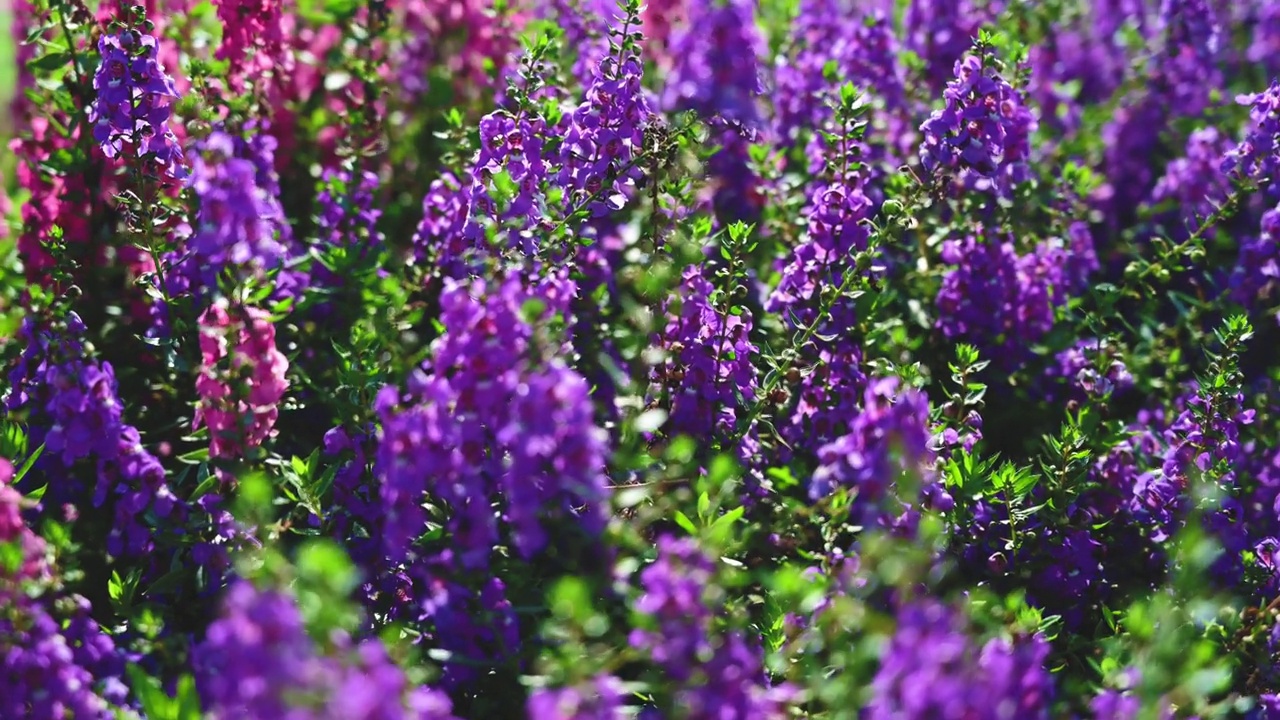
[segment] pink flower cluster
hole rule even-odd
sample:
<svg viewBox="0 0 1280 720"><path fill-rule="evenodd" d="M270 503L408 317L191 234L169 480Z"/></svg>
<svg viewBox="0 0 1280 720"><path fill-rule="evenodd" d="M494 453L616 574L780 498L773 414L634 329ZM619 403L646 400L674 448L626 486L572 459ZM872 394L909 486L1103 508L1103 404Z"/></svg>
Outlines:
<svg viewBox="0 0 1280 720"><path fill-rule="evenodd" d="M278 404L288 387L287 378L288 360L276 348L274 327L265 311L254 307L230 308L225 300L219 300L201 316L199 342L203 363L195 386L200 399L195 415L195 428L207 425L211 433L210 452L214 458L240 458L247 450L259 446L271 433L278 416Z"/></svg>
<svg viewBox="0 0 1280 720"><path fill-rule="evenodd" d="M45 548L43 540L28 528L22 517L24 497L11 486L15 473L13 465L6 458L0 458L0 544L14 544L20 551L20 563L14 568L12 576L6 571L11 569L0 565L0 591L4 590L7 582L42 579L48 572L44 562Z"/></svg>
<svg viewBox="0 0 1280 720"><path fill-rule="evenodd" d="M220 0L216 3L218 18L223 24L223 38L216 54L217 59L229 61L230 67L229 80L239 91L248 77L259 77L281 66L286 47L282 19L281 0Z"/></svg>

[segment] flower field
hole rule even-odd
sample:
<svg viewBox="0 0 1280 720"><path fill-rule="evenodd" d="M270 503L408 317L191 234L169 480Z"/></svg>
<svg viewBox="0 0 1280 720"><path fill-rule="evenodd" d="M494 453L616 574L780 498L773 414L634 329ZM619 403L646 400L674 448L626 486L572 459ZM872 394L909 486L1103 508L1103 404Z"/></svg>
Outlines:
<svg viewBox="0 0 1280 720"><path fill-rule="evenodd" d="M1280 718L1280 4L1266 0L246 0L11 0L0 19L0 288L0 719L529 720L951 720Z"/></svg>

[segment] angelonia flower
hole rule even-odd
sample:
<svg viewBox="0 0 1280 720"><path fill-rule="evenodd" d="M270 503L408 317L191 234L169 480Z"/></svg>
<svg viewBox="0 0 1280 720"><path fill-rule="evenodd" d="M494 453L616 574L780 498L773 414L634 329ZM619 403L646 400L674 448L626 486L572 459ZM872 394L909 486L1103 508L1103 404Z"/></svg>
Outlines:
<svg viewBox="0 0 1280 720"><path fill-rule="evenodd" d="M528 559L545 548L553 527L543 519L566 518L589 536L602 531L604 435L595 425L587 382L560 360L547 356L540 365L533 362L539 348L535 326L524 318L526 304L539 305L548 313L562 312L569 297L554 295L513 275L491 287L482 282L447 282L440 301L445 332L432 346L431 360L410 381L407 395L390 386L380 392L375 406L382 429L375 463L385 515L384 540L388 556L398 559L409 555L412 542L425 530L424 496L430 495L445 512L453 541L452 550L464 568L485 568L499 539L499 521L490 508L490 502L502 501L504 524L510 526L516 553Z"/></svg>
<svg viewBox="0 0 1280 720"><path fill-rule="evenodd" d="M16 550L15 563L0 562L0 669L0 716L16 718L81 718L106 720L115 716L115 709L125 703L128 691L122 681L125 659L116 649L112 639L89 615L89 603L82 598L60 592L44 541L29 528L23 519L24 499L11 485L15 470L9 460L0 458L0 546Z"/></svg>
<svg viewBox="0 0 1280 720"><path fill-rule="evenodd" d="M615 0L547 0L543 8L545 14L563 30L564 49L574 53L574 61L571 68L572 76L584 86L590 85L599 68L600 63L609 53L610 45L608 35L612 18L620 11Z"/></svg>
<svg viewBox="0 0 1280 720"><path fill-rule="evenodd" d="M402 42L391 51L397 79L393 86L402 88L411 104L420 100L426 95L430 69L438 63L451 80L454 93L464 99L474 99L483 91L492 90L496 78L500 78L504 67L517 48L523 17L518 11L499 18L488 0L408 0L399 4L400 24L407 29Z"/></svg>
<svg viewBox="0 0 1280 720"><path fill-rule="evenodd" d="M739 125L758 126L761 120L760 95L764 91L759 63L764 41L755 25L753 0L688 0L688 22L672 39L672 52L675 62L662 95L661 106L672 111L694 111L706 118L718 116Z"/></svg>
<svg viewBox="0 0 1280 720"><path fill-rule="evenodd" d="M919 155L925 171L935 177L943 175L956 179L966 188L1006 193L1015 185L1029 179L1029 139L1036 122L1019 93L993 68L990 56L970 54L955 63L955 79L944 89L945 107L934 112L920 127L923 139Z"/></svg>
<svg viewBox="0 0 1280 720"><path fill-rule="evenodd" d="M328 168L322 173L319 192L316 199L317 210L315 240L321 252L334 248L344 248L351 256L364 257L381 246L385 239L377 226L383 211L376 206L376 196L381 184L377 175L369 171L362 171L357 182L347 170ZM318 261L312 267L308 285L314 287L332 287L343 285L342 278Z"/></svg>
<svg viewBox="0 0 1280 720"><path fill-rule="evenodd" d="M329 168L323 172L321 178L321 190L315 199L319 207L317 221L316 239L322 247L332 246L353 247L366 243L376 245L382 243L383 237L377 230L377 223L383 212L375 204L375 196L381 184L377 175L369 171L360 172L358 181L353 179L349 171Z"/></svg>
<svg viewBox="0 0 1280 720"><path fill-rule="evenodd" d="M630 52L623 51L620 59L611 55L597 63L584 100L566 119L562 127L557 184L565 190L564 199L566 213L586 210L591 218L599 218L620 210L642 176L642 168L635 162L642 150L644 127L651 113L641 84L643 65L632 47Z"/></svg>
<svg viewBox="0 0 1280 720"><path fill-rule="evenodd" d="M210 625L195 654L197 687L206 711L217 720L247 717L265 717L302 720L376 717L397 720L453 720L451 701L443 693L426 688L413 688L377 639L356 643L341 637L326 655L307 633L296 601L287 591L261 590L248 581L236 579L227 589L219 617Z"/></svg>
<svg viewBox="0 0 1280 720"><path fill-rule="evenodd" d="M1280 245L1280 206L1266 211L1262 216L1260 230L1256 236L1246 236L1241 240L1238 258L1229 279L1229 284L1232 300L1247 307L1259 307L1261 302L1271 301L1280 303Z"/></svg>
<svg viewBox="0 0 1280 720"><path fill-rule="evenodd" d="M863 712L867 720L887 720L906 717L960 717L987 720L1012 720L1016 718L1048 718L1054 690L1053 680L1045 666L1050 646L1039 634L1011 641L997 637L980 646L968 635L962 615L935 601L926 600L903 607L897 613L898 627L881 657L881 665L871 684L871 698Z"/></svg>
<svg viewBox="0 0 1280 720"><path fill-rule="evenodd" d="M18 337L26 347L9 376L10 390L4 404L8 413L25 412L32 429L31 441L44 443L46 448L34 469L51 480L46 502L75 504L100 508L109 502L114 515L106 546L111 554L143 555L155 545L150 516L162 522L174 514L179 502L167 484L163 467L141 444L137 430L123 421L123 410L112 365L89 358L82 343L86 329L78 316L70 312L60 327L47 326L33 317L26 317ZM85 473L95 480L87 486L74 481L83 462L94 469Z"/></svg>
<svg viewBox="0 0 1280 720"><path fill-rule="evenodd" d="M1053 327L1056 309L1097 264L1092 252L1092 241L1082 225L1068 246L1060 240L1045 240L1027 255L1018 255L1011 238L999 234L971 235L961 240L948 240L943 243L941 260L952 267L944 277L937 298L938 317L936 325L947 339L972 343L1003 367L1016 367L1027 360L1030 346L1040 340Z"/></svg>
<svg viewBox="0 0 1280 720"><path fill-rule="evenodd" d="M917 390L899 390L897 378L884 378L870 382L865 392L861 408L849 423L849 432L817 450L818 465L809 484L809 497L815 501L823 499L839 487L855 491L855 520L865 525L895 522L911 525L915 515L916 498L909 496L894 497L905 489L900 486L903 480L916 485L920 495L931 509L950 510L953 502L930 469L932 459L928 398Z"/></svg>
<svg viewBox="0 0 1280 720"><path fill-rule="evenodd" d="M243 458L248 451L261 445L271 434L278 416L278 405L288 387L288 360L275 346L275 329L267 312L255 307L231 307L225 299L220 299L201 315L199 343L202 359L195 389L199 398L194 418L195 429L206 425L210 430L210 457L230 459Z"/></svg>
<svg viewBox="0 0 1280 720"><path fill-rule="evenodd" d="M935 88L940 88L952 78L951 70L971 48L981 26L1001 10L1002 2L983 3L984 9L971 0L911 0L906 9L903 21L904 47L919 56L924 62L926 80Z"/></svg>
<svg viewBox="0 0 1280 720"><path fill-rule="evenodd" d="M257 128L246 128L246 136L239 136L217 129L197 144L193 154L191 187L200 205L188 236L179 250L169 254L167 261L173 268L166 274L171 296L188 292L204 295L217 288L217 278L226 269L233 268L240 277L261 276L280 267L292 254L292 236L279 200L278 178L274 169L275 141Z"/></svg>
<svg viewBox="0 0 1280 720"><path fill-rule="evenodd" d="M216 59L229 62L228 78L233 90L239 90L248 79L257 78L280 69L285 60L286 41L282 19L282 3L278 0L219 0L216 5L218 18L222 24L222 40L215 54Z"/></svg>
<svg viewBox="0 0 1280 720"><path fill-rule="evenodd" d="M875 9L850 12L842 0L803 0L791 31L795 48L791 55L780 56L775 73L776 88L773 94L775 110L774 132L783 143L793 142L801 131L822 127L832 114L828 99L832 90L849 82L873 95L888 109L899 109L905 101L905 87L897 59L898 49L890 18ZM829 69L835 77L828 78Z"/></svg>
<svg viewBox="0 0 1280 720"><path fill-rule="evenodd" d="M435 269L449 277L462 278L466 266L465 257L472 246L464 233L468 220L470 207L469 182L458 178L451 173L446 172L432 182L422 201L423 216L411 240L413 250L412 263Z"/></svg>
<svg viewBox="0 0 1280 720"><path fill-rule="evenodd" d="M548 133L546 121L539 117L531 117L522 112L514 116L501 108L482 118L479 124L480 149L473 165L472 181L467 200L471 213L463 233L473 247L485 248L486 237L484 221L507 227L515 235L520 250L529 255L535 254L539 246L537 239L542 220L546 219L546 202L544 182L552 170L553 157L549 157L544 146ZM513 186L505 204L499 208L495 176L505 172Z"/></svg>
<svg viewBox="0 0 1280 720"><path fill-rule="evenodd" d="M631 632L630 645L646 655L674 688L674 705L682 710L682 716L696 720L731 718L768 720L786 718L790 689L785 686L770 687L765 671L760 645L736 632L716 629L716 615L724 609L715 596L723 591L714 584L715 565L692 538L675 538L666 534L657 539L657 560L640 573L641 594L633 606L644 624Z"/></svg>
<svg viewBox="0 0 1280 720"><path fill-rule="evenodd" d="M1193 132L1188 139L1184 156L1169 162L1162 177L1158 180L1152 192L1150 204L1157 209L1166 206L1174 208L1175 221L1173 229L1185 234L1194 230L1197 224L1212 213L1227 198L1230 188L1227 176L1220 169L1221 161L1228 149L1224 138L1216 127L1206 127Z"/></svg>
<svg viewBox="0 0 1280 720"><path fill-rule="evenodd" d="M1280 169L1280 81L1275 81L1265 91L1254 94L1237 96L1237 103L1250 106L1250 122L1244 138L1236 147L1227 153L1222 162L1222 171L1236 178L1249 179L1260 183L1270 197L1280 197L1280 189L1271 181Z"/></svg>
<svg viewBox="0 0 1280 720"><path fill-rule="evenodd" d="M813 449L836 438L848 418L848 409L859 402L865 378L861 365L861 348L852 335L858 319L848 298L835 298L825 315L821 315L825 304L823 294L841 286L846 272L853 272L854 254L867 248L872 207L858 176L819 185L806 212L808 227L807 238L797 246L781 272L781 279L769 298L765 308L783 318L794 333L819 323L814 340L803 349L806 362L813 362L813 371L799 378L796 410L783 435L793 447Z"/></svg>
<svg viewBox="0 0 1280 720"><path fill-rule="evenodd" d="M646 58L652 58L661 68L669 68L673 61L670 51L669 41L679 23L680 19L686 16L688 0L651 0L643 4L641 15L644 53Z"/></svg>
<svg viewBox="0 0 1280 720"><path fill-rule="evenodd" d="M757 352L750 339L751 319L749 314L736 315L721 311L716 305L716 290L698 265L686 269L677 295L680 299L678 314L669 310L667 325L655 342L669 353L668 360L653 369L651 379L654 402L664 402L670 415L665 429L670 436L685 435L694 437L730 439L737 429L739 411L755 400L759 382L751 359Z"/></svg>
<svg viewBox="0 0 1280 720"><path fill-rule="evenodd" d="M97 43L101 61L94 77L95 98L90 113L94 139L107 158L115 158L128 155L148 158L155 170L167 177L181 179L187 176L182 151L169 124L173 104L179 96L172 80L159 64L157 38L128 28L115 33L102 35Z"/></svg>
<svg viewBox="0 0 1280 720"><path fill-rule="evenodd" d="M1054 358L1056 364L1048 369L1049 376L1067 388L1065 393L1051 389L1047 394L1055 399L1060 397L1081 402L1089 398L1101 398L1132 388L1134 380L1114 345L1101 340L1085 338L1077 341L1073 346L1056 354Z"/></svg>
<svg viewBox="0 0 1280 720"><path fill-rule="evenodd" d="M550 720L622 720L628 716L624 711L626 695L620 681L612 675L603 675L573 686L557 688L539 688L531 693L527 705L528 717Z"/></svg>
<svg viewBox="0 0 1280 720"><path fill-rule="evenodd" d="M1167 52L1189 51L1200 62L1212 63L1218 54L1221 30L1211 2L1207 0L1161 0L1158 16L1158 24L1163 29Z"/></svg>

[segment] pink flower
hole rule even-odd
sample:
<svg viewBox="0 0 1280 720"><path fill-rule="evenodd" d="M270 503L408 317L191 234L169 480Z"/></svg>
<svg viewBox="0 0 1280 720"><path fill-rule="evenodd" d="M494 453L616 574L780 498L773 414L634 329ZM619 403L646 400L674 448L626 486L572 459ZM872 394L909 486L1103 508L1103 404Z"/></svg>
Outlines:
<svg viewBox="0 0 1280 720"><path fill-rule="evenodd" d="M259 446L271 435L278 415L278 404L288 388L286 374L289 360L276 348L274 328L267 313L259 308L230 308L226 300L220 300L201 316L199 343L203 361L195 386L200 399L195 415L195 427L208 426L211 434L210 453L214 458L239 458L248 450Z"/></svg>

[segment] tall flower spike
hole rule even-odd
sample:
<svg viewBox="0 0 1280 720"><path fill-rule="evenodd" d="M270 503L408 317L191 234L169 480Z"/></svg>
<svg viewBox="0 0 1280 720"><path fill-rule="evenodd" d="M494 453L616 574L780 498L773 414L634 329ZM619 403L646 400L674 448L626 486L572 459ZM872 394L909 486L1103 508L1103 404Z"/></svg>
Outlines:
<svg viewBox="0 0 1280 720"><path fill-rule="evenodd" d="M758 126L761 119L759 96L764 91L759 64L763 41L755 23L754 4L751 0L689 0L688 23L672 42L675 65L667 81L662 103L665 108L678 111L692 110L707 118L718 116L741 125Z"/></svg>
<svg viewBox="0 0 1280 720"><path fill-rule="evenodd" d="M94 138L108 159L131 155L148 158L161 173L170 178L182 179L187 175L182 152L169 124L173 103L179 96L172 80L159 64L157 38L128 29L113 34L105 34L99 38L98 49L102 60L94 76L95 99L90 114Z"/></svg>
<svg viewBox="0 0 1280 720"><path fill-rule="evenodd" d="M270 435L278 415L278 405L288 387L287 377L288 361L275 347L275 330L266 312L256 308L230 309L225 300L220 300L200 317L200 344L202 361L196 388L200 401L194 420L195 426L207 425L210 432L210 456L217 458L240 458L250 449L261 445Z"/></svg>
<svg viewBox="0 0 1280 720"><path fill-rule="evenodd" d="M562 131L559 183L565 190L566 213L586 209L592 218L602 217L622 208L643 171L634 161L640 155L644 134L644 124L651 115L642 85L643 64L634 49L618 58L607 56L597 64L584 100L567 119Z"/></svg>
<svg viewBox="0 0 1280 720"><path fill-rule="evenodd" d="M425 528L424 495L429 492L448 515L447 524L454 536L454 551L465 568L486 567L499 538L499 525L490 504L501 500L517 553L527 558L542 551L548 540L547 514L570 517L591 536L603 530L602 500L603 496L604 436L594 424L589 389L582 377L558 360L532 361L539 353L534 328L524 317L525 304L541 305L549 312L561 311L568 297L557 297L544 288L529 288L514 274L492 288L481 281L448 283L440 301L445 334L434 343L430 363L412 379L407 396L390 386L379 394L376 408L383 426L376 464L386 511L385 532L386 552L393 558L409 557L411 543Z"/></svg>
<svg viewBox="0 0 1280 720"><path fill-rule="evenodd" d="M1029 139L1036 122L1019 93L991 67L989 58L969 54L955 65L955 79L944 89L945 107L936 111L921 126L923 138L920 154L924 170L934 176L951 175L967 188L1005 192L1029 177Z"/></svg>
<svg viewBox="0 0 1280 720"><path fill-rule="evenodd" d="M656 394L664 394L669 405L668 432L672 435L728 440L737 428L739 409L756 398L757 380L751 357L757 352L750 340L751 320L748 314L736 315L721 312L713 303L714 288L698 266L691 266L685 271L679 296L681 300L679 314L670 316L667 326L658 341L671 355L665 364L655 368L652 380Z"/></svg>
<svg viewBox="0 0 1280 720"><path fill-rule="evenodd" d="M1038 635L1011 643L1003 639L993 639L978 649L965 631L963 620L949 608L928 600L904 608L898 612L898 628L881 658L881 665L871 685L872 697L864 711L867 720L888 720L892 718L959 717L999 720L1003 718L1048 718L1054 683L1044 665L1049 653L1048 643Z"/></svg>
<svg viewBox="0 0 1280 720"><path fill-rule="evenodd" d="M166 258L173 268L166 276L171 296L189 292L205 295L217 287L217 279L224 269L232 268L241 277L260 275L280 267L293 252L291 233L279 200L278 178L273 170L275 143L269 136L261 135L259 128L245 128L253 140L216 130L198 144L194 153L191 186L199 202L199 210L183 247ZM282 271L277 279L278 287L292 276L292 271Z"/></svg>

